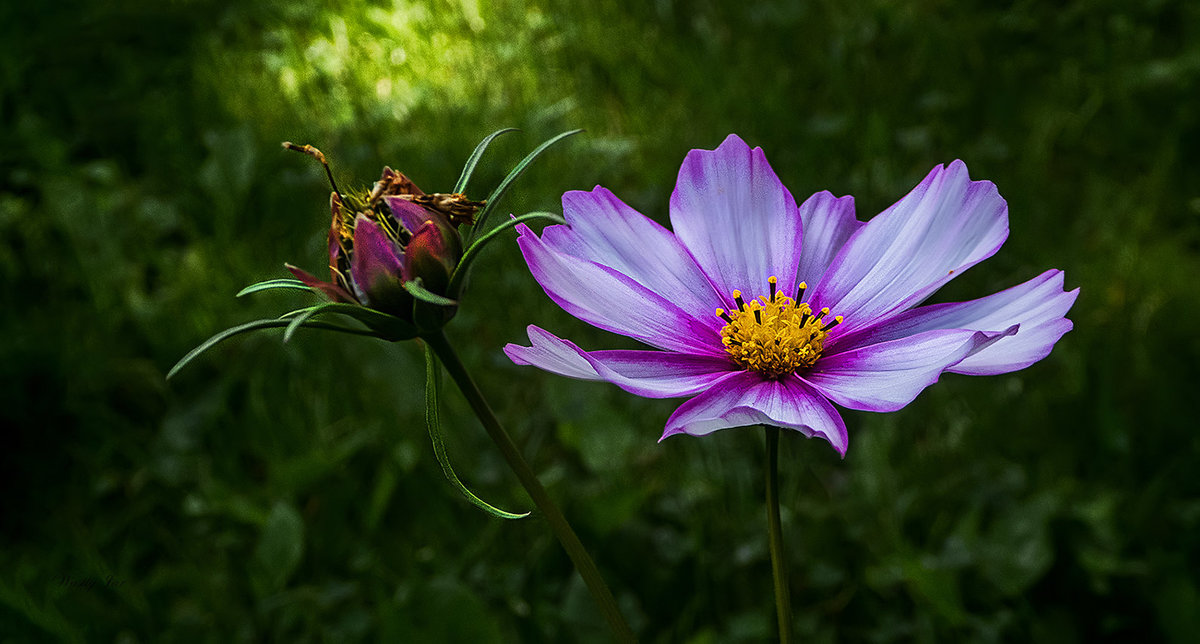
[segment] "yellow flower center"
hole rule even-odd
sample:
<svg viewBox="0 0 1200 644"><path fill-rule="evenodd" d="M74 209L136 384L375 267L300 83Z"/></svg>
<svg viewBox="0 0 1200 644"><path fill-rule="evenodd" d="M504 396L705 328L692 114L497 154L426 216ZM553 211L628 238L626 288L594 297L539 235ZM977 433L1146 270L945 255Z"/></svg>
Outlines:
<svg viewBox="0 0 1200 644"><path fill-rule="evenodd" d="M814 314L809 304L800 302L808 285L801 282L795 299L777 292L777 278L773 275L769 280L769 295L745 302L740 291L734 290L733 296L738 308L728 312L718 307L715 314L727 323L721 330L722 342L726 351L739 365L772 378L777 378L812 366L821 355L829 329L842 322L842 315L827 323L822 320L830 311L827 307Z"/></svg>

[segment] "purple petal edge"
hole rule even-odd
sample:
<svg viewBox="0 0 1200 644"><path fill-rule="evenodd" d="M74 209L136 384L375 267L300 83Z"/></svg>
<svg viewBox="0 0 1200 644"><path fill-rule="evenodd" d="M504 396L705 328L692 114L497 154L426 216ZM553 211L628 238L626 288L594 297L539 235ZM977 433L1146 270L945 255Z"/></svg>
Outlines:
<svg viewBox="0 0 1200 644"><path fill-rule="evenodd" d="M714 150L695 149L689 152L681 166L670 202L670 218L675 234L707 275L727 308L733 305L731 292L737 288L752 297L766 292L768 276L777 276L779 288L786 293L792 292L800 258L801 222L794 199L771 168L761 148L752 148L736 135L731 134Z"/></svg>
<svg viewBox="0 0 1200 644"><path fill-rule="evenodd" d="M1016 286L975 300L918 307L884 320L860 332L840 337L830 344L831 349L880 343L935 329L964 329L994 332L1019 324L1019 331L969 356L948 370L970 375L995 375L1023 369L1045 358L1059 339L1074 326L1065 316L1079 295L1079 288L1069 291L1064 290L1065 274L1056 268Z"/></svg>
<svg viewBox="0 0 1200 644"><path fill-rule="evenodd" d="M558 252L546 244L527 225L516 226L519 233L518 244L535 279L553 301L570 314L596 327L634 338L660 349L697 355L724 356L717 330L709 323L700 321L689 315L670 300L610 267Z"/></svg>
<svg viewBox="0 0 1200 644"><path fill-rule="evenodd" d="M553 373L577 379L610 382L635 395L652 398L690 396L706 389L734 368L726 359L650 350L616 350L585 352L573 343L562 339L534 325L527 328L531 347L509 344L504 347L505 354L516 364L534 366Z"/></svg>
<svg viewBox="0 0 1200 644"><path fill-rule="evenodd" d="M820 358L812 370L801 377L834 403L851 409L879 412L895 411L907 405L923 390L937 381L942 373L965 358L995 342L1019 331L1014 327L995 333L959 329L933 330L898 339L856 348Z"/></svg>
<svg viewBox="0 0 1200 644"><path fill-rule="evenodd" d="M816 307L829 307L835 315L844 315L843 334L869 326L881 318L916 306L952 278L995 253L1008 236L1007 204L990 181L971 180L964 162L956 161L945 167L938 166L906 196L859 228L832 261L812 299Z"/></svg>
<svg viewBox="0 0 1200 644"><path fill-rule="evenodd" d="M750 372L734 372L718 380L706 391L683 403L668 420L660 441L676 434L705 435L721 429L759 424L767 424L797 431L808 437L818 436L825 439L844 457L848 444L848 436L844 422L835 408L813 388L798 378L767 379Z"/></svg>

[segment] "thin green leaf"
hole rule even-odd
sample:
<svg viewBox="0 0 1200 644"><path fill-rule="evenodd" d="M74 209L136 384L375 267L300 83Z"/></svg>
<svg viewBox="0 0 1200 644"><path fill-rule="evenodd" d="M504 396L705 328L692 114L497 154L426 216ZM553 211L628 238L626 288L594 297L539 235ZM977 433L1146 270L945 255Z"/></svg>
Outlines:
<svg viewBox="0 0 1200 644"><path fill-rule="evenodd" d="M431 292L424 288L422 280L418 277L403 284L404 288L412 295L418 299L428 303L440 306L455 306L459 303L457 301Z"/></svg>
<svg viewBox="0 0 1200 644"><path fill-rule="evenodd" d="M246 287L239 291L236 296L239 297L262 291L274 289L285 289L302 290L311 291L309 287L299 280L288 278L281 278L262 281Z"/></svg>
<svg viewBox="0 0 1200 644"><path fill-rule="evenodd" d="M559 224L566 224L565 219L554 213L538 211L511 218L476 239L464 253L452 276L447 290L451 295L458 296L462 283L466 276L469 267L486 245L497 238L506 230L510 229L523 222L539 219L544 219Z"/></svg>
<svg viewBox="0 0 1200 644"><path fill-rule="evenodd" d="M508 512L495 507L482 500L468 489L457 476L450 464L441 435L439 406L440 397L441 368L431 348L426 345L426 415L427 427L433 444L435 455L446 477L457 490L465 496L467 500L492 516L504 519L520 519L529 516L529 512L517 514Z"/></svg>
<svg viewBox="0 0 1200 644"><path fill-rule="evenodd" d="M188 353L176 363L168 373L166 378L170 379L189 363L212 347L226 340L241 334L261 329L286 327L290 324L291 320L271 319L263 319L250 322L232 327L214 335ZM304 327L336 331L356 335L376 336L374 332L366 330L344 327L340 325L317 321L309 321Z"/></svg>
<svg viewBox="0 0 1200 644"><path fill-rule="evenodd" d="M484 225L489 215L496 209L497 205L510 188L514 181L520 177L530 164L549 148L563 139L582 132L582 128L562 133L544 142L518 163L493 191L488 197L484 206L478 214L472 234L479 234L479 231L485 230Z"/></svg>
<svg viewBox="0 0 1200 644"><path fill-rule="evenodd" d="M415 326L408 322L397 317L356 304L335 302L318 305L323 313L328 312L341 314L354 319L373 330L388 335L384 339L395 341L413 338L417 336L417 330Z"/></svg>
<svg viewBox="0 0 1200 644"><path fill-rule="evenodd" d="M332 303L327 303L310 307L306 310L291 318L284 332L282 340L284 343L288 343L297 330L314 316L318 315L329 308Z"/></svg>
<svg viewBox="0 0 1200 644"><path fill-rule="evenodd" d="M461 193L465 192L469 181L477 165L485 151L492 141L499 136L506 133L520 131L515 128L504 128L494 132L486 137L478 144L466 163L459 178L454 186L453 193Z"/></svg>
<svg viewBox="0 0 1200 644"><path fill-rule="evenodd" d="M278 319L283 320L289 319L301 314L305 313L321 305L318 304L287 312L279 316Z"/></svg>

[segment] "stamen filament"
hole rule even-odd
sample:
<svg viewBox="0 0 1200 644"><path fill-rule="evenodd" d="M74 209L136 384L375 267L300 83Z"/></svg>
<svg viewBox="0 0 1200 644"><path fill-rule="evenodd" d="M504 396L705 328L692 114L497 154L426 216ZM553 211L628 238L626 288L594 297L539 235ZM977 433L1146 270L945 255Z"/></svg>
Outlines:
<svg viewBox="0 0 1200 644"><path fill-rule="evenodd" d="M797 288L797 295L795 299L796 302L801 302L807 289L807 282L801 282Z"/></svg>
<svg viewBox="0 0 1200 644"><path fill-rule="evenodd" d="M738 311L745 311L745 304L740 290L733 290L733 297L738 307Z"/></svg>
<svg viewBox="0 0 1200 644"><path fill-rule="evenodd" d="M771 303L775 302L777 290L777 283L778 281L776 276L772 276L768 279L769 289L769 299Z"/></svg>

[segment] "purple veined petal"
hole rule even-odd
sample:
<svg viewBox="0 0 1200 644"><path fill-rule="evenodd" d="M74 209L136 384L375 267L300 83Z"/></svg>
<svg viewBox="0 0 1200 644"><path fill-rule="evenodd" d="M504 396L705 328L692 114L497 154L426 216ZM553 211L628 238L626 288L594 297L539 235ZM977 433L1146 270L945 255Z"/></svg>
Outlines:
<svg viewBox="0 0 1200 644"><path fill-rule="evenodd" d="M444 292L459 258L460 253L453 251L445 233L434 221L426 221L421 227L414 231L403 252L407 279L421 278L425 287L436 293Z"/></svg>
<svg viewBox="0 0 1200 644"><path fill-rule="evenodd" d="M1050 269L1030 281L973 301L924 306L909 310L853 335L839 337L838 344L872 344L891 340L934 329L965 329L994 332L1019 324L1019 331L969 356L949 369L953 372L974 375L994 375L1023 369L1045 358L1059 339L1073 327L1072 322L1064 317L1078 297L1079 289L1064 291L1064 272Z"/></svg>
<svg viewBox="0 0 1200 644"><path fill-rule="evenodd" d="M826 190L813 195L799 206L803 235L802 251L796 282L806 282L809 288L814 288L820 281L829 265L845 243L863 224L855 218L854 200L852 196L837 198Z"/></svg>
<svg viewBox="0 0 1200 644"><path fill-rule="evenodd" d="M351 274L353 285L360 300L369 302L382 296L389 296L403 291L402 283L408 279L404 265L403 254L377 223L363 215L359 215L356 220L353 240L354 250L351 260Z"/></svg>
<svg viewBox="0 0 1200 644"><path fill-rule="evenodd" d="M700 437L721 429L758 424L766 424L796 430L809 437L818 436L829 441L838 452L844 455L848 444L848 438L844 422L835 408L815 390L798 378L765 379L755 373L742 371L733 373L720 379L706 391L683 403L668 420L661 440L671 435L684 433Z"/></svg>
<svg viewBox="0 0 1200 644"><path fill-rule="evenodd" d="M691 150L684 160L670 202L670 219L675 233L713 283L726 308L733 308L732 291L739 288L747 299L766 294L768 277L777 276L779 289L786 294L794 294L796 269L800 259L801 224L794 199L770 167L761 148L751 148L739 137L731 134L716 150Z"/></svg>
<svg viewBox="0 0 1200 644"><path fill-rule="evenodd" d="M518 244L534 277L552 300L570 314L598 328L634 338L659 349L697 355L725 356L718 332L707 322L694 319L671 301L611 268L556 251L547 245L525 225L516 226L519 233Z"/></svg>
<svg viewBox="0 0 1200 644"><path fill-rule="evenodd" d="M915 306L956 275L996 252L1008 236L1007 205L990 181L971 181L965 164L956 160L947 167L938 166L914 189L895 204L869 221L852 236L833 260L813 295L814 305L830 308L835 315L843 315L842 335L866 327L883 317Z"/></svg>
<svg viewBox="0 0 1200 644"><path fill-rule="evenodd" d="M1018 328L1014 326L996 333L958 329L933 330L894 340L863 346L820 358L809 372L802 374L802 378L822 394L839 405L852 409L880 412L895 411L907 405L923 390L937 381L942 373L972 354L1005 337L1017 333Z"/></svg>
<svg viewBox="0 0 1200 644"><path fill-rule="evenodd" d="M433 213L429 210L403 197L394 195L387 195L382 198L388 206L396 220L410 233L416 232L427 221L431 220Z"/></svg>
<svg viewBox="0 0 1200 644"><path fill-rule="evenodd" d="M577 379L610 382L635 395L652 398L688 396L707 389L713 383L730 372L734 368L727 359L651 350L613 350L584 352L579 347L531 324L527 329L531 347L509 344L503 350L514 363L534 366L553 373Z"/></svg>
<svg viewBox="0 0 1200 644"><path fill-rule="evenodd" d="M293 275L307 286L324 294L332 301L336 302L351 303L358 303L354 296L338 285L333 283L324 281L307 272L300 268L290 264L285 264L285 266Z"/></svg>
<svg viewBox="0 0 1200 644"><path fill-rule="evenodd" d="M547 226L542 232L542 241L555 251L612 268L652 291L669 299L693 317L719 330L724 324L713 311L724 302L693 258L675 236L660 225L629 207L604 187L597 186L592 192L573 191L563 194L563 209L568 225Z"/></svg>

